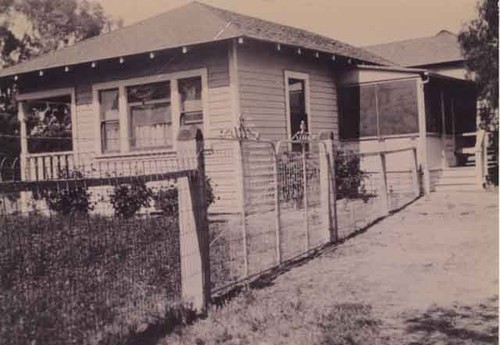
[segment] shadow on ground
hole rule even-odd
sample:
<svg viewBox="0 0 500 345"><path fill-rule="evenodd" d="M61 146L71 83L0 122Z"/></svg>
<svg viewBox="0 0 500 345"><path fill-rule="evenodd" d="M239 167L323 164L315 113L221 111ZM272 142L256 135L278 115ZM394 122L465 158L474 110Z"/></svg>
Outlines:
<svg viewBox="0 0 500 345"><path fill-rule="evenodd" d="M406 336L410 345L450 344L457 345L467 345L498 344L498 297L494 297L481 304L470 306L455 306L451 308L434 307L419 315L406 320Z"/></svg>

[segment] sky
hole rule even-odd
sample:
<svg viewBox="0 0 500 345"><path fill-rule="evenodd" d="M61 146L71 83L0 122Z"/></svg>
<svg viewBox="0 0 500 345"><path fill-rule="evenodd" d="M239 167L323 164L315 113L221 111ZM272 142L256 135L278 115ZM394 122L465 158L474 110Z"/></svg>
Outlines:
<svg viewBox="0 0 500 345"><path fill-rule="evenodd" d="M458 33L463 25L476 17L476 8L477 0L198 0L208 4L241 13L313 31L350 44L361 46L434 35L443 29ZM106 12L116 18L122 18L125 26L190 2L189 0L98 0L103 6Z"/></svg>

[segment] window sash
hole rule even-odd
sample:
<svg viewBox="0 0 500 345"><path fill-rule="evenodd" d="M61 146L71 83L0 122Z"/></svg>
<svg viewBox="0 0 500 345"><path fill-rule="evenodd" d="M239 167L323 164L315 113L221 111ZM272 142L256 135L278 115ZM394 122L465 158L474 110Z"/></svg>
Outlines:
<svg viewBox="0 0 500 345"><path fill-rule="evenodd" d="M157 149L175 147L175 143L173 139L183 118L186 118L185 124L193 124L203 129L204 100L206 96L206 69L199 69L158 76L154 78L144 77L121 81L100 83L94 86L94 94L99 108L99 119L101 139L101 153L118 151L124 153L141 149ZM161 105L167 103L170 108L165 122L156 120L151 126L146 123L134 127L133 116L134 106L142 106ZM118 90L118 111L103 113L101 105L101 91ZM114 142L119 140L119 145L110 144L110 134L116 134L116 138L120 137L121 140L113 138ZM119 128L118 133L109 131L109 126L116 126L117 122ZM134 90L134 95L129 95L129 90ZM151 85L153 90L149 91L147 85ZM159 92L161 88L165 88L166 92ZM145 140L149 136L153 136L152 140ZM108 133L103 132L108 125ZM175 102L171 101L175 95ZM148 135L148 131L154 133Z"/></svg>
<svg viewBox="0 0 500 345"><path fill-rule="evenodd" d="M130 130L130 145L131 149L137 149L171 147L173 144L173 133L172 122L171 103L164 100L163 102L156 102L129 106L130 122L129 120ZM163 114L163 119L158 117ZM139 111L139 113L134 114L135 111ZM141 116L141 118L135 118L137 117Z"/></svg>
<svg viewBox="0 0 500 345"><path fill-rule="evenodd" d="M101 146L103 152L120 152L120 135L119 120L109 120L107 121L101 121Z"/></svg>

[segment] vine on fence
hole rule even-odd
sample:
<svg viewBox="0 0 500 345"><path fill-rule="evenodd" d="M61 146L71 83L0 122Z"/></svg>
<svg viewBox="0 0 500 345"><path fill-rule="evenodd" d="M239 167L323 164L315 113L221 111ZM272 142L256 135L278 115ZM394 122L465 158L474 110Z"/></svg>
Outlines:
<svg viewBox="0 0 500 345"><path fill-rule="evenodd" d="M337 151L335 158L335 175L337 199L362 199L366 201L370 196L365 187L364 181L369 176L360 168L360 156L348 151ZM296 207L301 207L304 196L304 179L302 154L299 152L284 152L279 158L278 166L279 176L279 191L281 200L288 202L295 202ZM319 167L313 166L313 162L306 157L306 179L310 181L318 177Z"/></svg>
<svg viewBox="0 0 500 345"><path fill-rule="evenodd" d="M335 158L335 175L337 199L358 199L360 198L366 201L369 196L363 182L368 176L360 167L360 156L356 155L349 151L337 151Z"/></svg>

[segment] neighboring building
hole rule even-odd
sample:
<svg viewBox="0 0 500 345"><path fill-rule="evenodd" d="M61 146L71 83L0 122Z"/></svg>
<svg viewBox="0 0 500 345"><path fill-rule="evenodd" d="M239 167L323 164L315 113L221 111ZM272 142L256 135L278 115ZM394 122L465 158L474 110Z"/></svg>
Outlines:
<svg viewBox="0 0 500 345"><path fill-rule="evenodd" d="M441 74L456 78L465 79L466 75L465 60L463 56L457 35L447 30L442 30L433 36L411 39L364 47L366 50L383 57L403 67L419 68L426 69Z"/></svg>
<svg viewBox="0 0 500 345"><path fill-rule="evenodd" d="M156 158L176 155L176 138L181 126L193 123L202 129L206 138L216 138L224 131L237 125L239 118L243 117L246 125L266 139L277 141L289 139L299 131L302 120L310 133L333 132L336 140L340 137L351 148L353 141L370 145L358 145L358 150L418 146L420 165L428 182L430 168L440 169L456 163L450 147L455 148L455 134L474 128L475 112L469 110L461 116L459 125L455 122L454 111L467 109L467 100L475 101L470 82L447 77L421 69L396 68L391 62L368 51L306 31L242 15L194 2L144 21L45 55L0 71L0 82L4 85L17 84L22 140L21 162L23 178L27 180L53 178L55 167L70 161L82 161L100 169L125 163L150 162ZM42 152L25 138L33 131L27 127L25 119L40 109L40 104L66 104L59 112L70 118L69 137L64 142L64 152ZM219 199L213 209L222 212L238 209L238 178L234 160L223 160L207 167L207 172L215 183ZM339 116L339 98L343 114ZM453 108L454 101L462 106Z"/></svg>

